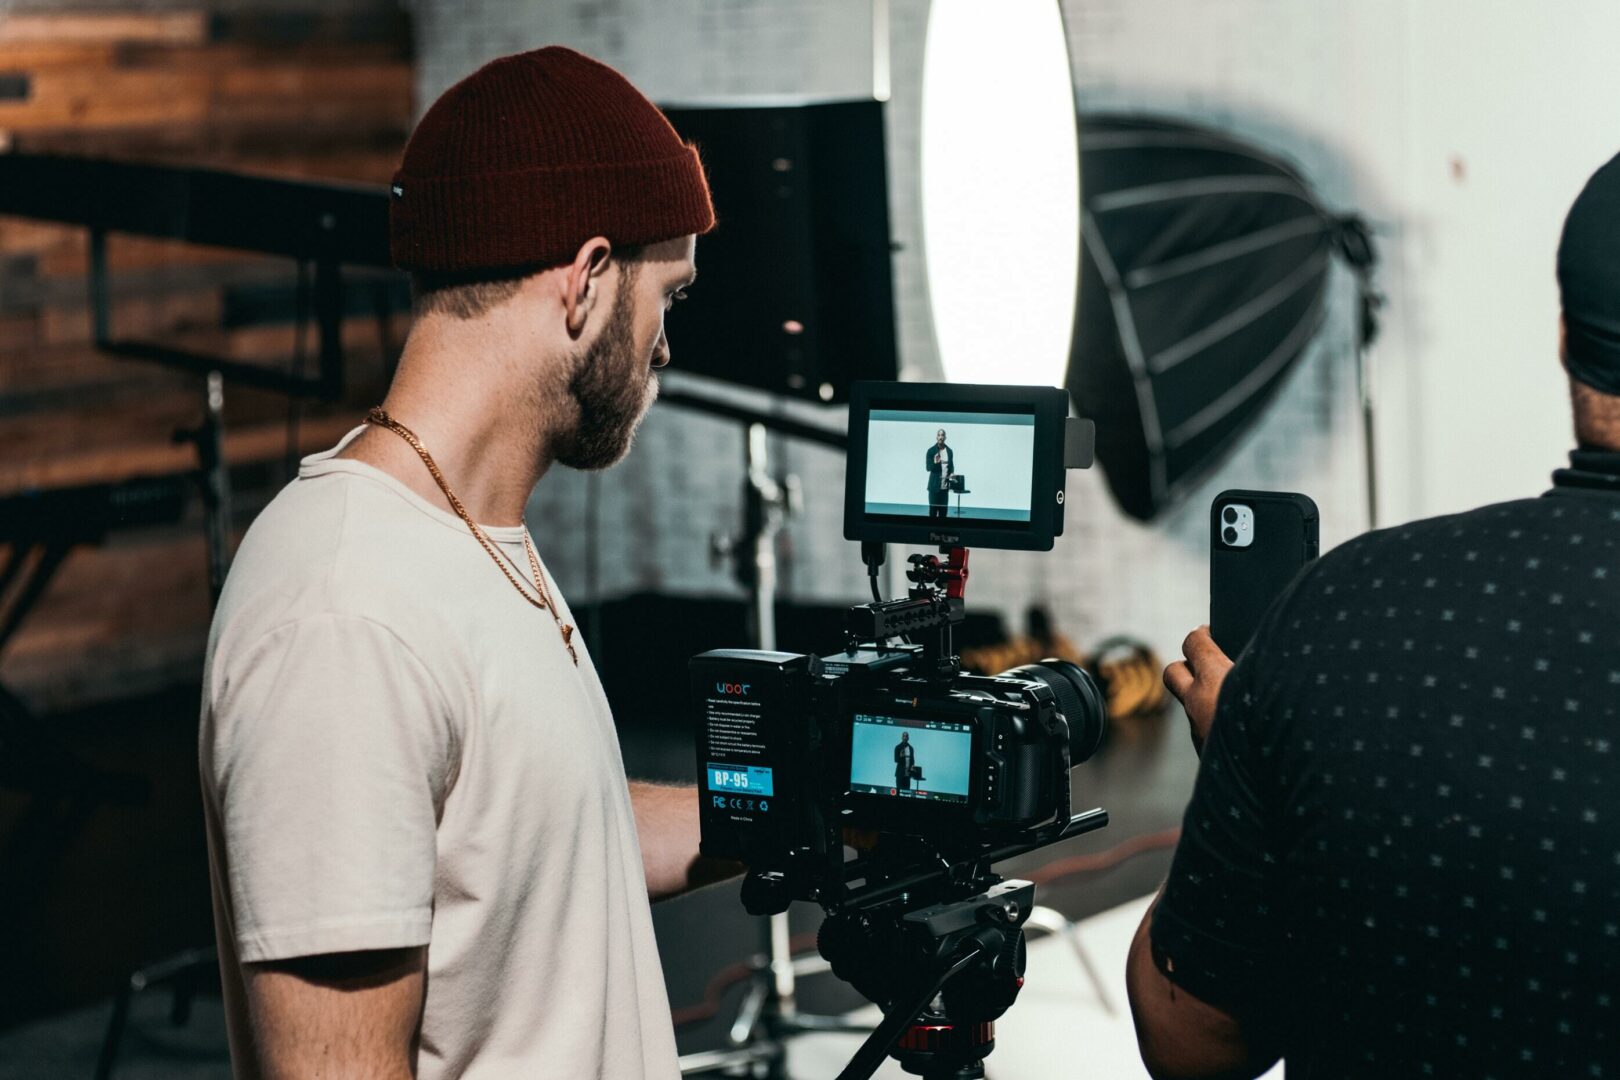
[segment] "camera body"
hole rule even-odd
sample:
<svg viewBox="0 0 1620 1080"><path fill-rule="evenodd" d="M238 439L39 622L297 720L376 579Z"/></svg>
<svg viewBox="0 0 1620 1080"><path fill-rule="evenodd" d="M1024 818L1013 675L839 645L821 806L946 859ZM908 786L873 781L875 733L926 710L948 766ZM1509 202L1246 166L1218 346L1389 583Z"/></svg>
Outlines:
<svg viewBox="0 0 1620 1080"><path fill-rule="evenodd" d="M912 646L882 648L867 644L828 656L718 649L691 660L693 699L699 703L696 745L701 789L702 853L744 862L759 875L774 875L778 898L837 903L845 896L845 830L915 838L942 849L947 858L972 856L1029 830L1069 817L1070 728L1051 687L1038 679L957 675L944 682L932 677L923 648Z"/></svg>
<svg viewBox="0 0 1620 1080"><path fill-rule="evenodd" d="M1089 465L1093 431L1089 422L1068 419L1067 393L1048 387L858 383L852 390L845 492L845 537L860 542L875 602L851 608L844 650L826 656L733 648L702 653L690 662L703 855L745 862L744 902L753 912L780 912L794 899L818 901L828 911L901 897L900 905L955 898L995 880L989 865L1009 853L1050 844L1072 829L1069 767L1089 755L1101 741L1105 708L1091 677L1070 662L1046 661L990 677L962 674L952 643L953 628L963 620L969 543L1007 549L1049 550L1062 530L1064 469ZM911 554L907 597L882 601L877 576L890 542L935 544L940 555ZM937 494L969 494L959 467L971 461L985 483L941 525Z"/></svg>

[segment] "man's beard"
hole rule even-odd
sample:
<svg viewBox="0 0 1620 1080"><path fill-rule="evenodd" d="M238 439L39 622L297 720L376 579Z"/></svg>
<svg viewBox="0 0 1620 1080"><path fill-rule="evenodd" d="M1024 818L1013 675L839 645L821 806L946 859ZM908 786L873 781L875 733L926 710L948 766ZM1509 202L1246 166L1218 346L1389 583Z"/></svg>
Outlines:
<svg viewBox="0 0 1620 1080"><path fill-rule="evenodd" d="M619 291L605 328L579 359L569 380L569 392L577 408L577 423L572 431L559 434L554 445L554 459L562 465L581 470L601 470L616 464L628 451L640 421L658 394L658 381L647 367L649 356L636 354L628 282Z"/></svg>

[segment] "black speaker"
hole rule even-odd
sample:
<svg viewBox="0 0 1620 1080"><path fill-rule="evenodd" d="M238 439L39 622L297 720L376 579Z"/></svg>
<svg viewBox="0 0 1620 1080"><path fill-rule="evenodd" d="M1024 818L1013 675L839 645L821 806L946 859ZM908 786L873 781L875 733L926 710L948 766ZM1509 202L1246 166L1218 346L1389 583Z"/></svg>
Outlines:
<svg viewBox="0 0 1620 1080"><path fill-rule="evenodd" d="M849 384L859 379L896 379L897 367L882 103L873 100L763 107L665 107L676 131L699 147L711 186L719 226L697 244L698 285L668 316L667 327L674 365L680 369L794 397L827 402L847 400Z"/></svg>

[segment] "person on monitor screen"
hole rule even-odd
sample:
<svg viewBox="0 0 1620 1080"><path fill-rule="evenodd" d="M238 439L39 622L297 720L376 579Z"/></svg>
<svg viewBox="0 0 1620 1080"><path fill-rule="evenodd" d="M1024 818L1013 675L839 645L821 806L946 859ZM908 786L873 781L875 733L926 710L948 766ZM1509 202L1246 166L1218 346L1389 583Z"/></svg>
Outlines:
<svg viewBox="0 0 1620 1080"><path fill-rule="evenodd" d="M928 489L929 517L942 519L947 517L951 477L954 473L954 453L946 442L946 430L938 429L934 443L928 447L925 457L925 467L928 472Z"/></svg>
<svg viewBox="0 0 1620 1080"><path fill-rule="evenodd" d="M1202 760L1168 879L1140 925L1126 976L1142 1055L1154 1078L1255 1077L1282 1056L1289 1077L1620 1077L1616 981L1620 965L1620 567L1620 155L1595 173L1568 213L1556 261L1562 311L1560 350L1577 447L1547 493L1365 534L1312 562L1273 606L1234 664L1200 626L1164 679L1184 704Z"/></svg>
<svg viewBox="0 0 1620 1080"><path fill-rule="evenodd" d="M648 903L737 869L701 861L696 789L627 782L611 709L587 648L534 546L577 548L585 539L565 516L525 523L529 495L553 465L601 471L625 456L670 358L664 315L694 279L696 239L716 222L701 161L658 109L617 71L568 49L552 47L494 60L445 92L415 127L390 191L390 241L394 263L413 275L414 321L383 405L330 450L313 455L246 533L210 630L201 718L200 763L224 999L235 1077L572 1077L584 1080L676 1080L678 1054Z"/></svg>
<svg viewBox="0 0 1620 1080"><path fill-rule="evenodd" d="M902 732L899 743L894 748L896 787L900 790L910 790L914 770L914 749L909 742L909 733Z"/></svg>

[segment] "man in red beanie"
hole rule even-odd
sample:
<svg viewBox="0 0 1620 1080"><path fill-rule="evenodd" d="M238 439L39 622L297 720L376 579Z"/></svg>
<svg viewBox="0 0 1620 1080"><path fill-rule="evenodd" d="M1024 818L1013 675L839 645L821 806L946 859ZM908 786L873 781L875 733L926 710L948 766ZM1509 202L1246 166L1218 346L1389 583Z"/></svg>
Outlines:
<svg viewBox="0 0 1620 1080"><path fill-rule="evenodd" d="M676 1050L648 903L713 878L717 868L700 865L695 792L627 782L607 700L568 609L534 549L523 513L530 492L552 464L601 469L623 457L670 356L663 314L695 276L695 238L715 224L702 165L660 112L617 72L567 49L547 48L495 61L447 91L420 121L391 189L394 261L414 275L417 317L386 401L333 450L313 456L246 534L210 632L200 746L219 949L234 1062L238 1077L676 1077ZM536 522L540 545L579 544L567 522Z"/></svg>

